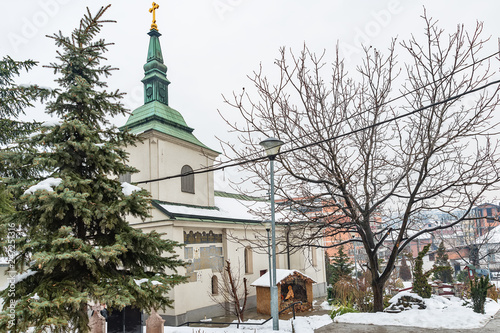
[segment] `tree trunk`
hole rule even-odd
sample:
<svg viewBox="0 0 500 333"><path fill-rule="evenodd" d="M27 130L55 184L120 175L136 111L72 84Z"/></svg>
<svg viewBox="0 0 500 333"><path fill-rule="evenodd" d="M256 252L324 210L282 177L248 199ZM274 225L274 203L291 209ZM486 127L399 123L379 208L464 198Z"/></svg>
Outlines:
<svg viewBox="0 0 500 333"><path fill-rule="evenodd" d="M380 312L384 310L384 298L383 300L384 292L384 283L375 279L372 279L373 300L374 304L373 312Z"/></svg>

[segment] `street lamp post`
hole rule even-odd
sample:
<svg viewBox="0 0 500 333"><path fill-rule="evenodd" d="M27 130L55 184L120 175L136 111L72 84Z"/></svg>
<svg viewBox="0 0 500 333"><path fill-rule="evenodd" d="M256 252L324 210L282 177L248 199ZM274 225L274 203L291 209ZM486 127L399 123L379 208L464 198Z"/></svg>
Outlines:
<svg viewBox="0 0 500 333"><path fill-rule="evenodd" d="M273 285L272 284L272 271L271 254L270 241L270 237L271 221L266 221L263 223L267 233L267 237L268 255L268 261L269 261L268 265L269 279L270 281L269 286Z"/></svg>
<svg viewBox="0 0 500 333"><path fill-rule="evenodd" d="M278 295L278 291L276 283L276 248L275 225L275 212L274 189L274 161L276 156L279 152L280 147L284 144L282 141L275 138L268 138L259 143L264 149L270 161L270 165L271 205L271 238L272 246L271 244L272 256L272 282L270 287L271 299L271 315L273 319L273 330L279 330L279 318Z"/></svg>

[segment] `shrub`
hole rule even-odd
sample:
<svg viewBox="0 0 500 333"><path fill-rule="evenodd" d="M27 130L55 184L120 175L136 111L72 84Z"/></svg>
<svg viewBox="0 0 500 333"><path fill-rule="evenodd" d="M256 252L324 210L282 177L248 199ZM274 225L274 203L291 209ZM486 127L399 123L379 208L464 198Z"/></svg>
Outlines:
<svg viewBox="0 0 500 333"><path fill-rule="evenodd" d="M333 310L332 311L330 315L332 319L333 319L338 316L340 316L346 313L356 313L360 312L353 307L353 306L346 305L342 305L337 308Z"/></svg>
<svg viewBox="0 0 500 333"><path fill-rule="evenodd" d="M328 289L328 295L330 304L334 304L340 306L345 306L354 308L362 312L371 312L373 309L373 295L366 279L355 280L349 277L342 277L332 287Z"/></svg>
<svg viewBox="0 0 500 333"><path fill-rule="evenodd" d="M487 297L492 299L498 302L500 291L500 289L497 287L492 285L492 288L488 289L487 296Z"/></svg>
<svg viewBox="0 0 500 333"><path fill-rule="evenodd" d="M484 314L485 313L484 306L486 299L488 290L494 286L489 284L489 277L483 277L479 278L475 277L474 279L470 281L471 291L471 297L473 304L473 312Z"/></svg>
<svg viewBox="0 0 500 333"><path fill-rule="evenodd" d="M432 293L432 288L428 282L428 278L432 272L432 270L425 273L423 271L423 258L429 250L431 244L429 244L424 247L422 251L419 252L417 258L415 259L415 263L413 275L414 279L413 284L413 292L417 293L420 296L424 298L430 298Z"/></svg>
<svg viewBox="0 0 500 333"><path fill-rule="evenodd" d="M344 277L339 278L337 282L332 286L332 297L334 300L334 302L341 305L354 304L358 296L359 291L355 282L352 278L344 276Z"/></svg>

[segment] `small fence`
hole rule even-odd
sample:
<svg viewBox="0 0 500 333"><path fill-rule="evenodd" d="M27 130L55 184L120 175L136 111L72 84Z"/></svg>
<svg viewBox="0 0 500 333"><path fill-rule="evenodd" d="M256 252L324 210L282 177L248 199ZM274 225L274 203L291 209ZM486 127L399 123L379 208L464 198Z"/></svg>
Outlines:
<svg viewBox="0 0 500 333"><path fill-rule="evenodd" d="M254 325L256 326L263 325L272 319L272 317L271 317L266 320L260 323L246 323L236 322L238 323L232 322L218 322L196 321L192 321L186 322L180 325L179 326L179 327L184 326L188 326L188 328L190 324L211 325L237 325L238 330L240 325ZM291 304L287 307L281 310L279 313L280 314L289 309L290 308L292 308L293 315L293 319L295 319L295 315L296 313L295 309L295 305L300 304L303 302L299 301Z"/></svg>

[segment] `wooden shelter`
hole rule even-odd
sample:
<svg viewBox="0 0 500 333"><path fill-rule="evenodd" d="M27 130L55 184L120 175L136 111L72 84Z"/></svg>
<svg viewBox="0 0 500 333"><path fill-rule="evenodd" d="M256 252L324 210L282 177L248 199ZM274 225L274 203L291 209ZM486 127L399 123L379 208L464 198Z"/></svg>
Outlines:
<svg viewBox="0 0 500 333"><path fill-rule="evenodd" d="M312 308L313 296L313 291L312 286L316 281L296 270L277 269L276 276L277 277L276 281L278 289L278 302L280 311L294 302L302 301L302 306L296 306L296 311L305 311ZM268 271L250 285L256 287L257 305L257 313L271 315L270 306L270 275Z"/></svg>

